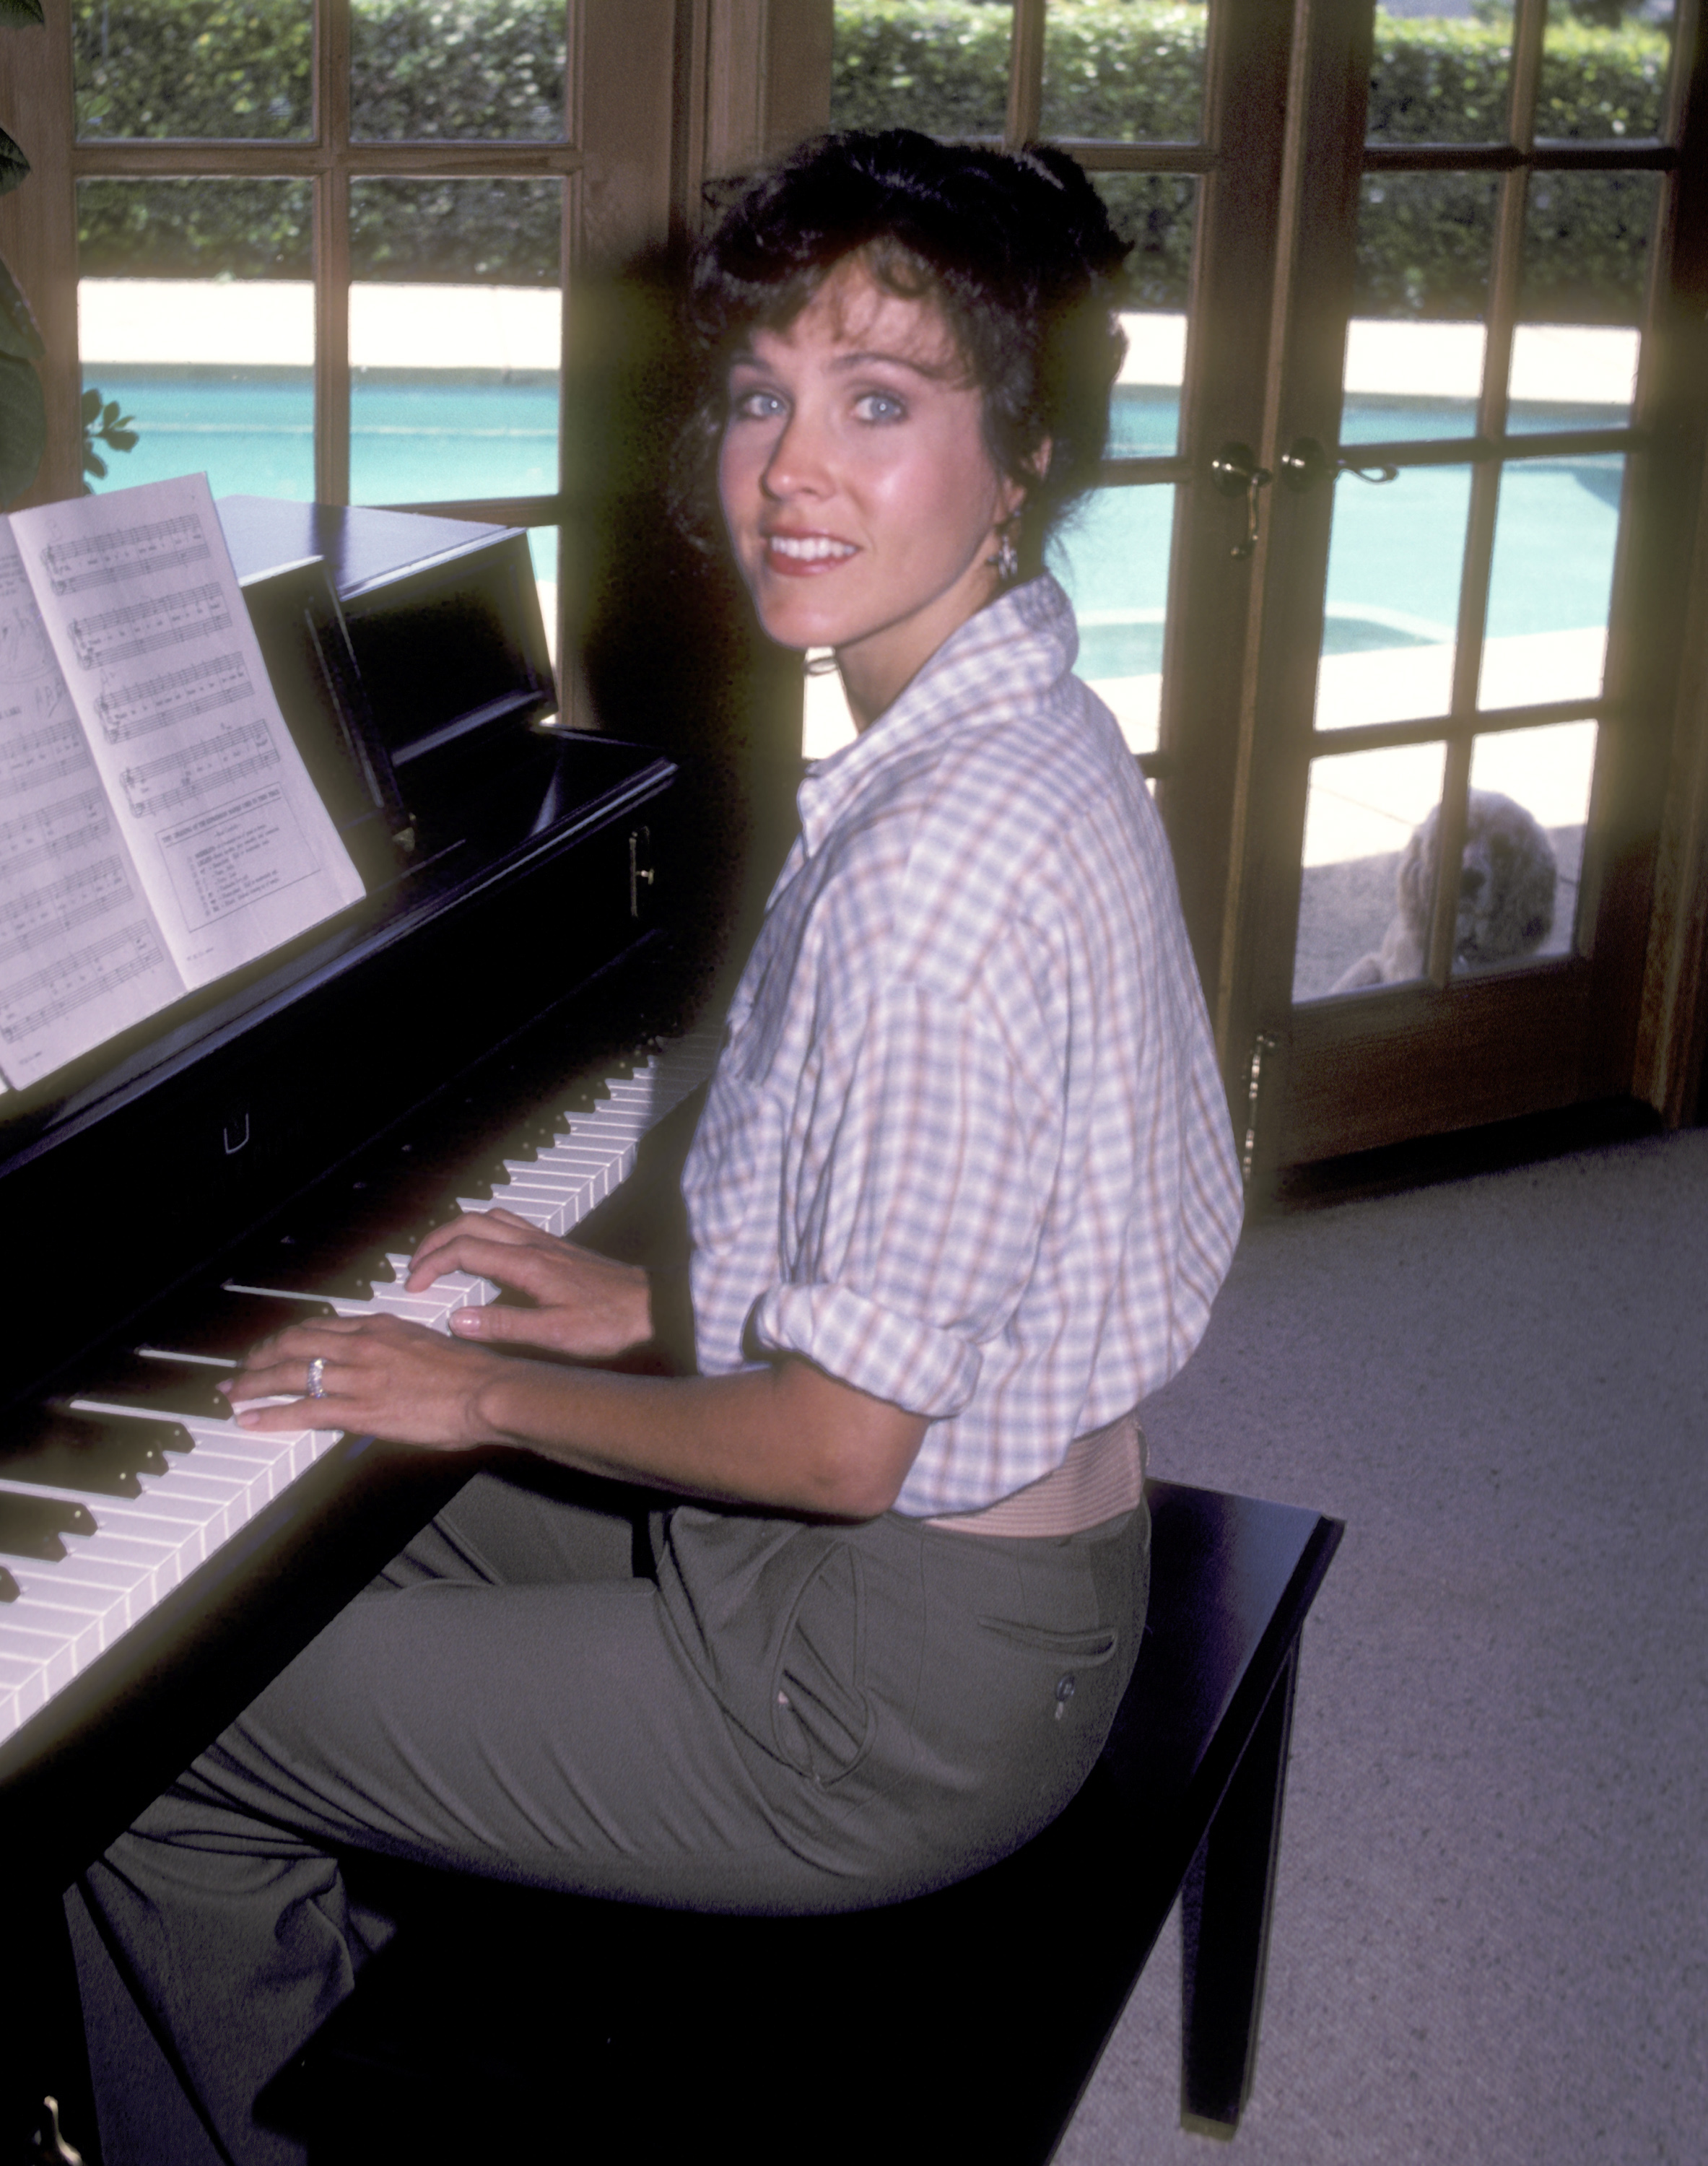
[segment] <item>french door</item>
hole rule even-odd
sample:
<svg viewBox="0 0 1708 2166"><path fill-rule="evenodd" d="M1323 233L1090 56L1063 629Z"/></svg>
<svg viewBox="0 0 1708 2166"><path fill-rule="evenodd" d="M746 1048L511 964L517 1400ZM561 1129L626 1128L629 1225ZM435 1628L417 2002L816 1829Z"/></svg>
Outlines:
<svg viewBox="0 0 1708 2166"><path fill-rule="evenodd" d="M1583 1101L1681 1088L1655 1049L1655 980L1667 970L1655 879L1669 806L1708 373L1701 330L1702 67L1694 10L1656 29L1643 96L1607 114L1584 80L1607 55L1557 2L1521 0L1497 39L1497 109L1413 111L1393 91L1405 49L1373 36L1369 0L1319 0L1299 13L1277 248L1280 272L1259 461L1276 478L1262 491L1228 817L1229 856L1215 985L1231 1080L1257 1165L1279 1166ZM1408 311L1394 233L1437 229L1447 214L1465 236L1450 317ZM1355 318L1351 298L1375 288L1384 315ZM1187 706L1174 716L1187 761L1195 721Z"/></svg>
<svg viewBox="0 0 1708 2166"><path fill-rule="evenodd" d="M1248 1170L1261 1183L1284 1166L1587 1099L1642 1094L1679 1117L1692 1084L1688 854L1700 821L1701 714L1680 705L1703 466L1707 103L1696 0L1610 30L1579 24L1563 0L1519 0L1511 17L1449 26L1450 66L1432 55L1439 26L1379 15L1370 0L1210 0L1208 10L1159 9L1131 66L1108 42L1112 9L1056 0L920 11L911 55L888 10L838 5L831 119L1066 143L1134 239L1135 306L1104 487L1061 553L1082 623L1081 672L1104 692L1152 778L1168 824ZM1006 43L1007 97L957 57L999 37Z"/></svg>

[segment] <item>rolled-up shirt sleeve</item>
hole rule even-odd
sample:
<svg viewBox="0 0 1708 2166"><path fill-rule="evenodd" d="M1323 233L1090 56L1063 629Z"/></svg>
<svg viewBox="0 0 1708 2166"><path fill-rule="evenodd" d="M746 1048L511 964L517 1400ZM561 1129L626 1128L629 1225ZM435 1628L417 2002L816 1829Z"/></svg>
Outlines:
<svg viewBox="0 0 1708 2166"><path fill-rule="evenodd" d="M824 1032L802 1076L791 1125L800 1142L787 1168L782 1203L781 1277L756 1302L751 1335L767 1352L799 1354L854 1387L936 1421L959 1413L975 1392L986 1347L1010 1327L1034 1271L1042 1211L1060 1158L1060 1108L983 1014L914 984L891 986Z"/></svg>

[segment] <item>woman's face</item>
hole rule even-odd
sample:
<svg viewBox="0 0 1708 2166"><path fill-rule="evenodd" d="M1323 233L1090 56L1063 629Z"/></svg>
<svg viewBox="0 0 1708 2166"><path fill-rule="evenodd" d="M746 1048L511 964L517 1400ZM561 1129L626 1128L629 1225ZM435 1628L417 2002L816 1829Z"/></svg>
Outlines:
<svg viewBox="0 0 1708 2166"><path fill-rule="evenodd" d="M732 362L720 466L720 501L742 575L766 632L787 647L836 648L855 716L862 726L883 711L948 636L994 595L997 530L1019 506L1021 493L997 473L983 439L982 394L973 384L936 304L885 293L856 260L837 267L803 312L783 330L756 330Z"/></svg>

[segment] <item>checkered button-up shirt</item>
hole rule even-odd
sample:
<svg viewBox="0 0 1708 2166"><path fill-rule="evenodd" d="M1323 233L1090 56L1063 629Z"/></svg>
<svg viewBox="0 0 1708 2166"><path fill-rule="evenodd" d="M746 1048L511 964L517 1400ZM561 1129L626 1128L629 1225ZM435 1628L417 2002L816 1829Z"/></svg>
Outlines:
<svg viewBox="0 0 1708 2166"><path fill-rule="evenodd" d="M895 1508L920 1517L976 1509L1048 1473L1073 1438L1121 1416L1178 1369L1200 1335L1238 1234L1240 1194L1227 1112L1161 823L1111 716L1071 673L1078 638L1066 595L1046 576L1013 591L961 626L872 729L809 773L799 790L801 827L733 1002L728 1034L683 1181L693 1236L692 1285L701 1372L716 1375L789 1352L930 1423Z"/></svg>

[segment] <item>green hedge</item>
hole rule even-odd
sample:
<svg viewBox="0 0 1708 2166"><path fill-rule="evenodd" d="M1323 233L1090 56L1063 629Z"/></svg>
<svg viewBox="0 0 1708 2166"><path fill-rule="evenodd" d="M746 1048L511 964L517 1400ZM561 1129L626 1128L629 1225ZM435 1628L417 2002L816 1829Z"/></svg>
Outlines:
<svg viewBox="0 0 1708 2166"><path fill-rule="evenodd" d="M1004 119L1009 10L967 0L842 0L838 13L831 119L838 126L919 125L944 134L998 133ZM1194 139L1200 130L1204 7L1156 0L1084 0L1052 22L1046 46L1042 124L1046 133L1131 141ZM1494 229L1494 188L1484 176L1388 176L1366 187L1354 306L1358 314L1457 318L1481 313ZM1526 312L1555 320L1632 320L1640 302L1655 184L1647 174L1542 177L1533 188L1526 268ZM1382 17L1377 19L1368 126L1372 140L1498 140L1505 135L1510 28L1470 20ZM1548 137L1604 139L1651 134L1658 124L1669 47L1664 34L1632 23L1610 31L1568 19L1551 24L1542 73L1538 132ZM1097 181L1125 235L1136 242L1134 267L1142 305L1182 306L1191 250L1194 186L1172 178L1106 175Z"/></svg>
<svg viewBox="0 0 1708 2166"><path fill-rule="evenodd" d="M76 0L77 124L85 136L291 138L308 135L312 108L310 10L306 0ZM356 0L352 13L352 129L366 138L537 138L557 134L563 105L564 0ZM308 189L298 183L262 181L103 182L83 184L79 207L81 267L92 276L309 276L311 231ZM461 180L359 182L352 191L351 247L354 273L362 279L442 279L555 285L559 277L561 190L553 182Z"/></svg>
<svg viewBox="0 0 1708 2166"><path fill-rule="evenodd" d="M301 136L309 126L310 55L308 0L76 0L80 126L87 135ZM562 99L562 0L353 0L353 106L361 133L392 139L549 135ZM837 11L831 116L838 126L912 124L946 135L999 133L1005 108L1010 8L974 0L843 0ZM283 182L104 182L85 184L79 203L83 269L90 274L307 276L310 240L306 187ZM1046 133L1136 141L1189 139L1199 134L1205 8L1189 0L1085 0L1051 17L1042 116ZM552 184L468 181L366 183L352 199L352 258L357 277L552 283L558 276L558 204ZM1463 316L1480 311L1493 225L1494 191L1486 176L1384 176L1366 185L1355 306L1360 314ZM1541 176L1532 192L1526 312L1558 320L1632 320L1639 298L1655 183L1649 175ZM1370 107L1371 137L1386 141L1498 140L1504 130L1508 31L1494 24L1378 17ZM1561 137L1640 137L1657 126L1668 49L1664 34L1632 23L1609 30L1565 19L1550 26L1541 87L1541 133ZM1183 305L1190 260L1196 183L1178 176L1102 175L1098 182L1134 250L1135 298L1153 309Z"/></svg>

